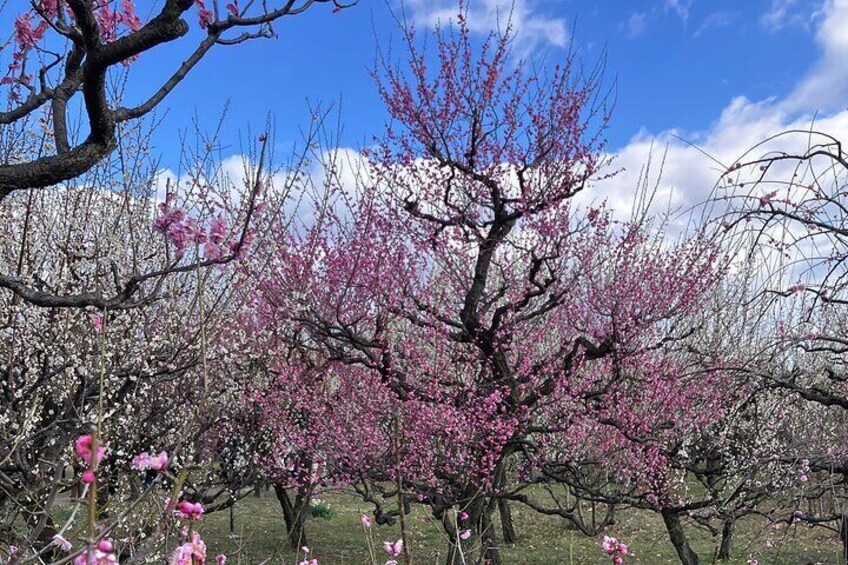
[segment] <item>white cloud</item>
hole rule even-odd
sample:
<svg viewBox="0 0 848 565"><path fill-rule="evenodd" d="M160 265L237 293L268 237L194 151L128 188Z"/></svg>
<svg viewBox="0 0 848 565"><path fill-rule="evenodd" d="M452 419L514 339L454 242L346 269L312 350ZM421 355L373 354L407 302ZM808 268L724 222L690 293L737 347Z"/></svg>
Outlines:
<svg viewBox="0 0 848 565"><path fill-rule="evenodd" d="M647 13L634 13L629 17L627 24L627 36L630 38L634 38L642 34L646 28L647 20Z"/></svg>
<svg viewBox="0 0 848 565"><path fill-rule="evenodd" d="M720 11L709 14L707 17L693 35L696 38L700 36L709 29L722 27L730 25L735 21L736 17L735 13L727 11Z"/></svg>
<svg viewBox="0 0 848 565"><path fill-rule="evenodd" d="M848 0L828 0L821 9L809 16L812 20L820 22L816 35L817 41L823 50L823 54L819 61L804 77L784 103L787 109L800 111L814 109L831 110L844 107L845 98L848 93Z"/></svg>
<svg viewBox="0 0 848 565"><path fill-rule="evenodd" d="M481 33L487 33L495 29L504 29L508 23L512 24L515 34L515 43L516 55L523 57L529 55L533 50L546 45L558 47L565 47L570 39L565 19L539 13L538 3L531 0L468 0L468 24L471 31ZM409 9L414 22L431 28L439 24L446 25L457 18L456 0L405 0L405 7Z"/></svg>
<svg viewBox="0 0 848 565"><path fill-rule="evenodd" d="M798 0L772 0L770 8L760 17L760 24L766 29L771 32L776 32L790 25L797 25L803 23L805 19L800 13L796 11Z"/></svg>
<svg viewBox="0 0 848 565"><path fill-rule="evenodd" d="M665 12L674 12L681 20L685 25L688 21L690 12L690 8L694 0L691 0L687 2L683 0L665 0Z"/></svg>
<svg viewBox="0 0 848 565"><path fill-rule="evenodd" d="M817 39L822 48L822 56L786 98L752 101L744 97L734 98L712 124L705 131L695 132L669 130L656 134L641 132L616 153L615 167L624 169L619 175L600 184L581 196L582 201L607 199L611 206L625 213L630 210L635 189L647 163L653 159L650 181L658 183L657 199L679 209L686 209L708 198L724 172L755 144L776 133L790 129L809 129L814 118L815 129L827 132L839 138L848 139L848 110L845 106L845 96L848 92L848 0L829 0L814 19L818 24ZM793 140L782 140L784 150L803 150L807 141L803 135ZM664 155L665 162L659 179L660 162ZM759 156L766 148L760 148L754 156Z"/></svg>

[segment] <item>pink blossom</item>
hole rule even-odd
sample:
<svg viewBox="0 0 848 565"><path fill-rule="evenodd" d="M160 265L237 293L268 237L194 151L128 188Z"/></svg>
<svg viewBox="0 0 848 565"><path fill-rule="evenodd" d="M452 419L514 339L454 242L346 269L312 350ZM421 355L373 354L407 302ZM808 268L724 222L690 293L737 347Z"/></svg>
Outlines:
<svg viewBox="0 0 848 565"><path fill-rule="evenodd" d="M227 559L226 555L222 554L220 554L216 556L216 565L225 565L227 560Z"/></svg>
<svg viewBox="0 0 848 565"><path fill-rule="evenodd" d="M96 548L92 551L90 557L88 549L74 559L74 565L111 565L119 563L118 558L114 551L114 546L111 541L103 539L99 542Z"/></svg>
<svg viewBox="0 0 848 565"><path fill-rule="evenodd" d="M618 545L618 541L615 537L604 536L602 544L602 548L606 553L611 554L615 552Z"/></svg>
<svg viewBox="0 0 848 565"><path fill-rule="evenodd" d="M102 316L98 313L93 313L89 315L91 320L94 326L97 333L101 333L103 330L103 323Z"/></svg>
<svg viewBox="0 0 848 565"><path fill-rule="evenodd" d="M459 515L459 521L464 521L468 519L469 517L468 513L464 511L462 511Z"/></svg>
<svg viewBox="0 0 848 565"><path fill-rule="evenodd" d="M393 542L389 541L384 541L384 549L390 556L395 557L401 555L403 548L403 539L399 539Z"/></svg>
<svg viewBox="0 0 848 565"><path fill-rule="evenodd" d="M227 224L220 217L216 217L211 222L209 231L204 248L204 255L206 259L213 260L220 259L223 255L223 251L221 245L226 238L228 231Z"/></svg>
<svg viewBox="0 0 848 565"><path fill-rule="evenodd" d="M201 503L192 503L183 499L177 506L177 513L184 519L188 519L199 520L204 511L204 509Z"/></svg>
<svg viewBox="0 0 848 565"><path fill-rule="evenodd" d="M63 551L68 552L72 550L72 545L70 541L69 541L61 535L57 533L53 536L52 540L52 544L58 547Z"/></svg>
<svg viewBox="0 0 848 565"><path fill-rule="evenodd" d="M161 210L164 215L158 217L153 224L155 230L163 234L167 233L170 226L181 223L185 216L184 212L179 209L173 209L172 211L167 203L163 203L159 205L160 212Z"/></svg>
<svg viewBox="0 0 848 565"><path fill-rule="evenodd" d="M82 473L81 477L81 481L85 484L89 484L93 483L96 479L95 473L91 470L87 470Z"/></svg>
<svg viewBox="0 0 848 565"><path fill-rule="evenodd" d="M159 471L166 469L168 464L168 457L167 452L161 451L157 456L150 456L147 452L143 452L132 459L132 467L137 470L142 471L150 470Z"/></svg>
<svg viewBox="0 0 848 565"><path fill-rule="evenodd" d="M192 539L183 544L175 549L167 565L204 565L206 558L206 545L197 532L192 532Z"/></svg>
<svg viewBox="0 0 848 565"><path fill-rule="evenodd" d="M470 529L466 529L460 533L459 538L462 540L466 540L470 538L471 537L471 533Z"/></svg>
<svg viewBox="0 0 848 565"><path fill-rule="evenodd" d="M765 206L767 204L772 201L777 194L777 191L773 191L771 192L766 194L759 197L759 202L761 206Z"/></svg>
<svg viewBox="0 0 848 565"><path fill-rule="evenodd" d="M629 549L627 545L620 542L616 538L608 536L604 536L601 546L604 552L611 558L614 565L623 565L624 562L623 557L629 554Z"/></svg>
<svg viewBox="0 0 848 565"><path fill-rule="evenodd" d="M198 9L198 16L199 24L202 29L207 29L210 23L212 23L213 15L211 11L206 7L204 0L195 0L195 5Z"/></svg>
<svg viewBox="0 0 848 565"><path fill-rule="evenodd" d="M372 523L371 518L367 515L362 515L361 521L364 527L369 528L371 527Z"/></svg>
<svg viewBox="0 0 848 565"><path fill-rule="evenodd" d="M77 454L88 466L92 466L92 450L93 440L91 435L87 434L79 437L75 443L75 450ZM102 446L98 446L96 460L98 464L105 454L105 450Z"/></svg>

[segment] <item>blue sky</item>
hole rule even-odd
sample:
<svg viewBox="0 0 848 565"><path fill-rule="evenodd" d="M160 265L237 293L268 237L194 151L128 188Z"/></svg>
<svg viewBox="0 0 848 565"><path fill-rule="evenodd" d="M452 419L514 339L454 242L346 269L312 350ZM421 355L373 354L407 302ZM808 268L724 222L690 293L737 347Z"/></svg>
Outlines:
<svg viewBox="0 0 848 565"><path fill-rule="evenodd" d="M667 154L659 191L681 207L706 197L723 169L704 153L728 166L756 141L789 127L807 128L815 115L817 126L843 139L848 137L848 0L468 0L470 24L481 37L512 9L517 33L515 53L551 65L565 58L572 43L581 59L590 65L606 54L606 84L615 87L616 103L608 136L618 175L590 191L593 198L607 198L614 207L626 208L646 161ZM309 123L308 104L343 102L341 148L354 151L382 132L385 116L369 74L378 46L399 48L398 29L391 12L401 10L401 0L360 0L356 7L334 13L331 5L317 4L301 15L276 22L277 39L260 39L236 46L215 48L161 105L158 116L163 122L152 138L163 167L175 170L180 166L180 133L190 129L196 116L203 131L213 131L228 100L229 112L220 137L222 158L236 162L244 151L241 141L250 127L255 135L271 116L275 125L278 160L287 155L292 143L300 141L299 129ZM191 36L148 53L132 66L126 103L142 101L175 70L202 37L193 9ZM458 0L403 0L407 16L421 29L431 29L437 21L455 15ZM143 20L162 0L136 0ZM27 0L12 0L12 7L3 14L14 14L26 8ZM8 18L0 23L11 30Z"/></svg>
<svg viewBox="0 0 848 565"><path fill-rule="evenodd" d="M613 148L624 147L639 131L657 133L674 128L695 135L712 126L735 96L743 96L752 101L786 98L821 57L822 48L816 37L828 3L817 0L522 0L515 5L520 26L517 50L522 54L552 63L562 59L572 38L583 60L593 64L604 50L608 56L606 83L616 85L617 101L609 137ZM283 145L297 138L297 128L307 120L307 101L343 102L344 145L356 147L380 132L384 116L368 73L377 47L397 43L397 29L388 7L399 8L395 0L361 0L357 7L334 14L329 6L315 6L307 13L277 24L278 40L260 40L240 46L216 48L166 101L167 117L155 140L168 164L178 143L173 131L188 127L195 113L207 129L212 127L228 99L231 104L223 137L233 153L239 152L238 135L248 126L261 127L269 113L275 120L278 141ZM145 56L133 69L129 98L141 96L176 66L185 51L169 47ZM407 13L424 27L455 6L453 0L406 0ZM509 8L510 0L471 0L471 16L481 31L496 21L495 12Z"/></svg>

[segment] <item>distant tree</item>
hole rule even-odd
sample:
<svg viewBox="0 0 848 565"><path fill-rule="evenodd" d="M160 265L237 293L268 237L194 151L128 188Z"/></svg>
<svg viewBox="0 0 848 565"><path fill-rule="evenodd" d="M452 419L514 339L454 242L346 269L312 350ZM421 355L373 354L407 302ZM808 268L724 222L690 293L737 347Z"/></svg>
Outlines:
<svg viewBox="0 0 848 565"><path fill-rule="evenodd" d="M845 425L848 403L846 316L848 281L845 274L848 257L848 210L845 205L848 172L848 157L843 150L841 139L813 129L784 131L757 144L728 168L717 196L732 204L724 223L747 238L752 259L763 264L764 282L759 299L768 303L775 312L770 329L773 346L769 353L773 361L757 373L765 387L787 394L787 403L803 405L784 432L785 442L781 459L806 478L786 522L802 520L819 525L829 525L842 536L844 557L848 559L848 505L844 479L848 474ZM829 499L815 511L806 503L818 495ZM797 471L803 461L804 472Z"/></svg>

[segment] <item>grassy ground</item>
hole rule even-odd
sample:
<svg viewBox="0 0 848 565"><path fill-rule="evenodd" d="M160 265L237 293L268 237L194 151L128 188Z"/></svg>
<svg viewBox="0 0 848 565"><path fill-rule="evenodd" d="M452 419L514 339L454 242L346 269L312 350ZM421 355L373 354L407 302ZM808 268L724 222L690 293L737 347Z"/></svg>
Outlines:
<svg viewBox="0 0 848 565"><path fill-rule="evenodd" d="M273 495L259 498L249 497L238 504L234 510L235 536L230 536L228 511L220 512L206 517L203 523L203 533L211 555L226 553L231 557L227 564L254 565L270 557L269 563L297 564L297 556L287 550L284 524L279 506ZM518 545L502 547L502 554L506 564L562 565L607 564L611 561L601 553L599 538L590 538L568 529L562 519L540 516L519 506L514 506L515 522L520 538ZM736 539L734 565L746 564L749 556L754 556L761 565L840 565L838 539L826 531L801 528L775 531L758 519L749 519L740 523ZM369 508L351 493L326 493L321 498L329 504L333 514L328 518L311 518L306 528L312 557L318 558L321 565L366 564L365 539L359 516ZM658 517L649 512L631 511L619 514L620 522L609 532L629 544L634 553L626 562L631 565L658 565L679 563ZM417 506L410 520L413 552L417 564L441 563L446 546L437 524L431 523L424 508ZM690 525L687 529L694 547L701 556L702 563L712 563L717 541L707 533ZM374 541L381 549L383 541L397 539L398 527L373 526ZM379 556L381 565L385 560L385 554Z"/></svg>

